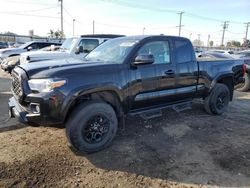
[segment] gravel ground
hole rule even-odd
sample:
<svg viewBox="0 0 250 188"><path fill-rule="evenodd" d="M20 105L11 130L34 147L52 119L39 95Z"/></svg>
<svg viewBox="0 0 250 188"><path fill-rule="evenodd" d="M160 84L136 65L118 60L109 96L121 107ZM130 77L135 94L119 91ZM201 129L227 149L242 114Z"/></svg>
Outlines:
<svg viewBox="0 0 250 188"><path fill-rule="evenodd" d="M120 131L110 147L100 152L88 155L78 156L68 148L64 129L55 127L28 127L18 123L14 118L7 122L8 114L7 102L11 95L9 86L10 80L8 75L0 71L0 154L0 187L219 187L250 187L250 93L243 93L235 92L235 99L230 105L228 111L221 116L209 116L203 109L202 104L194 103L193 109L178 113L170 110L163 111L163 116L146 122L139 117L127 117L125 131Z"/></svg>

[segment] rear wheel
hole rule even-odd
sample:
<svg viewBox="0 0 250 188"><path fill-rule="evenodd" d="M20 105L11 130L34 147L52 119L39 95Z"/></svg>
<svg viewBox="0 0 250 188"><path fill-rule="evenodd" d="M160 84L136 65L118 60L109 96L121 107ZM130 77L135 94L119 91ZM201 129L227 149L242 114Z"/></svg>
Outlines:
<svg viewBox="0 0 250 188"><path fill-rule="evenodd" d="M204 103L205 110L210 114L214 114L219 115L225 112L226 109L230 100L230 92L227 86L224 84L217 83L212 90L209 96L206 97Z"/></svg>
<svg viewBox="0 0 250 188"><path fill-rule="evenodd" d="M106 103L100 102L93 101L85 103L79 106L72 112L72 116L69 119L66 124L66 131L67 137L71 147L75 150L80 153L89 153L98 151L103 149L107 147L111 142L115 136L117 131L118 123L117 119L116 114L112 107Z"/></svg>

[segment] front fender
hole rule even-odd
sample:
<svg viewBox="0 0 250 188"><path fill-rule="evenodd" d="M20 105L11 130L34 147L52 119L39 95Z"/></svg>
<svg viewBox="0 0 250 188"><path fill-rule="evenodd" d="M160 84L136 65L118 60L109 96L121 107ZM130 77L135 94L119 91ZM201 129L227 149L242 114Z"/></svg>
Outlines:
<svg viewBox="0 0 250 188"><path fill-rule="evenodd" d="M98 92L105 91L111 91L116 93L120 101L123 102L123 98L124 98L121 90L123 90L117 86L112 84L108 84L104 86L103 87L103 83L102 86L92 85L90 85L79 87L73 90L66 96L61 109L61 117L64 117L64 121L67 116L69 110L74 101L79 97L85 95Z"/></svg>

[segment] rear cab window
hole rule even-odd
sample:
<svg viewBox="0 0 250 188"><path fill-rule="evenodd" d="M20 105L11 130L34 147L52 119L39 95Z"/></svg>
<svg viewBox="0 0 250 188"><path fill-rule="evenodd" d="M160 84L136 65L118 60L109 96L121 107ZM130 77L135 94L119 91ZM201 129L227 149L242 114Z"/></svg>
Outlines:
<svg viewBox="0 0 250 188"><path fill-rule="evenodd" d="M176 63L184 63L188 62L195 61L195 57L193 47L189 41L185 39L174 39L175 55L175 59Z"/></svg>

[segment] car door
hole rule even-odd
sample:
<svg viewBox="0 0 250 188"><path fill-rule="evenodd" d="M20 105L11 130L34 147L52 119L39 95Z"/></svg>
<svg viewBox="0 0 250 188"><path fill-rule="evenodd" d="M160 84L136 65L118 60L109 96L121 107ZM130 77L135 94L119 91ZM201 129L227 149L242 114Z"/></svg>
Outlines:
<svg viewBox="0 0 250 188"><path fill-rule="evenodd" d="M159 105L163 105L164 99L162 90L167 90L174 87L175 83L175 75L174 73L175 69L174 65L170 63L169 45L169 41L150 41L146 43L137 51L136 56L141 55L153 55L154 59L154 63L150 64L137 65L135 69L131 69L131 77L133 81L130 86L131 90L131 96L133 97L131 106L131 110L134 110L142 108L146 108ZM173 71L172 73L168 72L169 70Z"/></svg>

